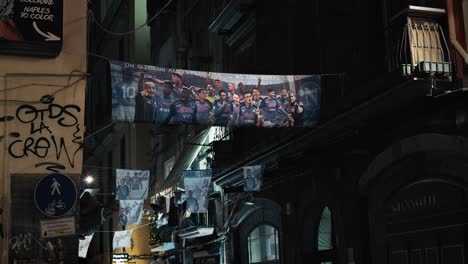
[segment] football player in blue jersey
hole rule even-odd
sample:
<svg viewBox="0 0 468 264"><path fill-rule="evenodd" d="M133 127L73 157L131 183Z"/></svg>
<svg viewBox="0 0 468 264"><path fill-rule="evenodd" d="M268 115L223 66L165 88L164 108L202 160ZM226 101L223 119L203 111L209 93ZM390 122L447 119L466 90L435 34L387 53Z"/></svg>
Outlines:
<svg viewBox="0 0 468 264"><path fill-rule="evenodd" d="M228 86L227 99L229 102L233 102L233 97L235 93L236 95L235 84L233 83L228 83Z"/></svg>
<svg viewBox="0 0 468 264"><path fill-rule="evenodd" d="M280 97L277 99L280 105L280 108L284 110L287 110L289 108L290 102L290 98L289 98L287 89L283 87L283 88L280 89Z"/></svg>
<svg viewBox="0 0 468 264"><path fill-rule="evenodd" d="M240 105L240 96L237 94L233 94L232 110L231 117L229 124L231 126L237 126L238 124L238 120Z"/></svg>
<svg viewBox="0 0 468 264"><path fill-rule="evenodd" d="M188 88L183 88L181 94L181 98L173 103L170 110L170 114L167 119L170 120L170 124L184 124L188 125L192 124L196 124L196 115L197 109L196 105L194 101L190 100L191 92Z"/></svg>
<svg viewBox="0 0 468 264"><path fill-rule="evenodd" d="M249 92L245 92L243 98L244 96L244 103L240 106L238 118L238 122L237 122L240 127L250 127L261 126L262 124L262 120L259 116L259 109L253 106L252 101L252 94Z"/></svg>
<svg viewBox="0 0 468 264"><path fill-rule="evenodd" d="M172 89L174 98L176 99L180 99L182 91L184 88L188 88L182 83L182 76L180 73L174 72L171 74L171 78L173 87ZM168 81L164 81L160 79L153 77L150 75L145 75L145 78L148 78L153 80L154 81L159 84L163 84Z"/></svg>
<svg viewBox="0 0 468 264"><path fill-rule="evenodd" d="M212 111L213 105L206 99L207 95L207 90L203 88L199 90L198 91L198 100L195 101L196 107L197 108L196 117L197 124L202 125L208 125L212 119Z"/></svg>
<svg viewBox="0 0 468 264"><path fill-rule="evenodd" d="M135 109L134 122L153 122L154 117L155 113L155 100L154 96L156 91L155 84L151 82L143 82L143 74L139 81L139 85L142 89L139 91L135 97Z"/></svg>
<svg viewBox="0 0 468 264"><path fill-rule="evenodd" d="M215 79L214 82L215 94L219 94L222 90L223 92L222 81L218 79ZM211 80L211 74L210 72L206 72L206 85L212 85Z"/></svg>
<svg viewBox="0 0 468 264"><path fill-rule="evenodd" d="M207 93L206 100L210 102L212 104L213 104L215 100L219 99L219 98L215 93L214 89L212 85L208 84L206 87Z"/></svg>
<svg viewBox="0 0 468 264"><path fill-rule="evenodd" d="M244 93L248 91L248 88L242 83L244 82L239 82L238 85L237 90L238 88L238 93L240 97L240 102L243 103L244 103L244 99L243 97Z"/></svg>
<svg viewBox="0 0 468 264"><path fill-rule="evenodd" d="M188 88L182 83L182 76L180 73L174 72L173 72L171 76L172 80L172 81L174 84L173 92L176 94L176 97L180 97L182 96L182 92L184 88Z"/></svg>
<svg viewBox="0 0 468 264"><path fill-rule="evenodd" d="M275 91L273 88L269 88L268 91L268 97L262 100L262 101L259 108L262 111L264 124L263 125L263 126L270 127L276 126L276 122L277 112L279 108L279 103L275 97Z"/></svg>
<svg viewBox="0 0 468 264"><path fill-rule="evenodd" d="M244 175L244 191L256 191L258 190L257 185L257 180L253 177L250 169L247 169L246 173Z"/></svg>
<svg viewBox="0 0 468 264"><path fill-rule="evenodd" d="M260 92L258 88L253 88L252 93L252 103L254 107L259 108L260 108L260 105L262 101L262 98L260 96Z"/></svg>
<svg viewBox="0 0 468 264"><path fill-rule="evenodd" d="M172 93L173 87L173 83L169 81L165 81L163 87L162 94L157 92L156 97L156 105L155 118L154 118L157 125L163 125L167 124L168 121L169 123L168 117L170 114L171 105L175 102L175 99Z"/></svg>
<svg viewBox="0 0 468 264"><path fill-rule="evenodd" d="M225 91L222 91L219 93L220 99L216 100L213 107L214 111L214 125L217 126L226 126L228 123L231 117L232 109L232 103L227 101L227 95Z"/></svg>
<svg viewBox="0 0 468 264"><path fill-rule="evenodd" d="M303 124L303 117L304 107L302 103L303 102L298 101L295 92L290 92L289 95L291 103L289 109L288 107L288 112L291 115L290 126L301 127Z"/></svg>

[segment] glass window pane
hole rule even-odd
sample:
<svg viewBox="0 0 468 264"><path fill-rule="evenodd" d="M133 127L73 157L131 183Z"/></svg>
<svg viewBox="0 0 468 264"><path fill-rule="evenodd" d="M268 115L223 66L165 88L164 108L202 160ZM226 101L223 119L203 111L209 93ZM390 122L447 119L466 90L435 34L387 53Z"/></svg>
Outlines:
<svg viewBox="0 0 468 264"><path fill-rule="evenodd" d="M248 238L249 263L258 263L266 261L279 260L279 249L278 230L271 226L267 225L261 225L254 229L250 234Z"/></svg>
<svg viewBox="0 0 468 264"><path fill-rule="evenodd" d="M261 254L260 246L260 242L258 238L254 239L249 240L249 251L250 261L248 262L253 263L259 262L261 261L261 257L260 252Z"/></svg>
<svg viewBox="0 0 468 264"><path fill-rule="evenodd" d="M276 260L279 258L278 253L278 237L277 230L272 227L268 227L269 229L266 233L266 241L265 239L266 245L266 251L267 249L266 256L266 260Z"/></svg>
<svg viewBox="0 0 468 264"><path fill-rule="evenodd" d="M332 238L332 222L330 210L326 206L322 214L319 225L318 234L318 250L326 250L333 249Z"/></svg>

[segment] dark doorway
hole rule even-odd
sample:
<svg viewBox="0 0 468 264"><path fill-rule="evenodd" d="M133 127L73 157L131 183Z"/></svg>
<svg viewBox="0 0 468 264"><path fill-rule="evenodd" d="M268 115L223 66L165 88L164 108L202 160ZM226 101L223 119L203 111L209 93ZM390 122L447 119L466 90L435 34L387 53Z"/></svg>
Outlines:
<svg viewBox="0 0 468 264"><path fill-rule="evenodd" d="M430 179L413 183L402 188L393 193L385 203L386 239L387 263L394 264L467 264L468 213L466 188L456 184L438 179Z"/></svg>

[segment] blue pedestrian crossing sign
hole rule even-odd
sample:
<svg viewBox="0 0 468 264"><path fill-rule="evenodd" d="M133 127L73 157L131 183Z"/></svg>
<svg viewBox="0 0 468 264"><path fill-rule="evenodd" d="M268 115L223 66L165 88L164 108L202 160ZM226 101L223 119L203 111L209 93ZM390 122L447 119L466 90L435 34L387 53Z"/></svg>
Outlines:
<svg viewBox="0 0 468 264"><path fill-rule="evenodd" d="M77 200L77 190L74 181L66 175L58 173L54 173L46 176L39 180L34 191L34 200L37 207L42 213L50 217L58 217L66 214L73 209Z"/></svg>

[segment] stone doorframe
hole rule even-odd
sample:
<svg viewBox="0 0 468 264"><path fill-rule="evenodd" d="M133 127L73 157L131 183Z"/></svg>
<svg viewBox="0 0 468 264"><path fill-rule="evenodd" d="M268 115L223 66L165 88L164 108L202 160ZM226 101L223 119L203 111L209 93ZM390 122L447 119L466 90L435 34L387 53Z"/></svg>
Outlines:
<svg viewBox="0 0 468 264"><path fill-rule="evenodd" d="M463 137L438 134L422 134L406 138L390 146L372 161L359 181L359 187L362 194L368 197L369 238L369 244L372 263L386 263L385 242L386 233L385 228L384 206L385 200L400 188L413 182L426 179L439 180L456 183L460 186L468 186L468 144L468 139Z"/></svg>

